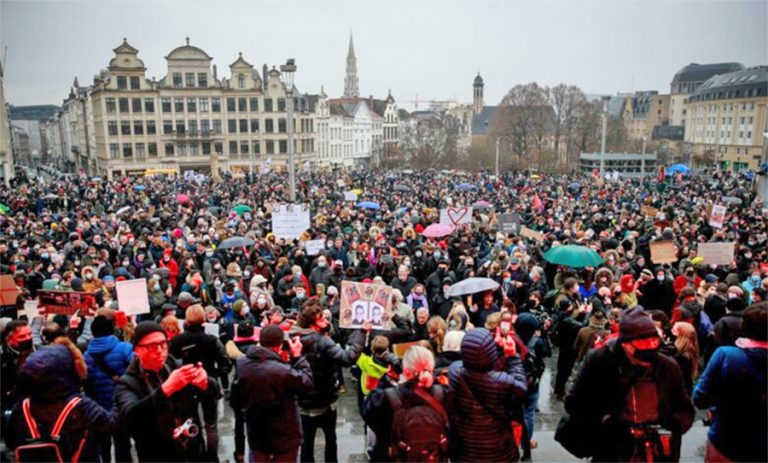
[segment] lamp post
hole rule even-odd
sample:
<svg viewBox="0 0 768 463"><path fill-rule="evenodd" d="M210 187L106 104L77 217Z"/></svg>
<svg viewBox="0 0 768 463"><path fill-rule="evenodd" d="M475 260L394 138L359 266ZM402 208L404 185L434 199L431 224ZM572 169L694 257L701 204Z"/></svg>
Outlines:
<svg viewBox="0 0 768 463"><path fill-rule="evenodd" d="M647 137L645 135L642 140L642 144L641 163L641 167L640 180L642 184L642 182L644 178L645 170L645 161L646 145L646 141Z"/></svg>
<svg viewBox="0 0 768 463"><path fill-rule="evenodd" d="M288 59L285 65L280 65L280 70L283 76L286 92L287 125L288 141L289 171L289 181L290 201L295 204L296 198L295 167L295 153L293 127L293 87L294 77L297 67L294 59Z"/></svg>
<svg viewBox="0 0 768 463"><path fill-rule="evenodd" d="M600 175L601 179L604 178L604 160L606 145L607 120L608 114L608 102L611 97L609 96L603 96L602 99L603 103L602 126L601 146L600 161Z"/></svg>
<svg viewBox="0 0 768 463"><path fill-rule="evenodd" d="M498 180L499 177L499 151L500 137L496 137L495 148L495 175Z"/></svg>

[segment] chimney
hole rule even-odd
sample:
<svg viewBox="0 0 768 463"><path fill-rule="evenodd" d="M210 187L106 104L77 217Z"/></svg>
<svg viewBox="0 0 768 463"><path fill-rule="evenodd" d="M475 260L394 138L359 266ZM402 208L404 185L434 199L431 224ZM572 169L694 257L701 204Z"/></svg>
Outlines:
<svg viewBox="0 0 768 463"><path fill-rule="evenodd" d="M217 65L214 64L213 67L213 76L216 81L217 79Z"/></svg>
<svg viewBox="0 0 768 463"><path fill-rule="evenodd" d="M263 66L262 81L262 92L266 92L267 85L267 81L268 77L267 76L268 71L268 67L265 63Z"/></svg>
<svg viewBox="0 0 768 463"><path fill-rule="evenodd" d="M374 107L373 102L373 96L371 95L369 95L369 108L372 112Z"/></svg>

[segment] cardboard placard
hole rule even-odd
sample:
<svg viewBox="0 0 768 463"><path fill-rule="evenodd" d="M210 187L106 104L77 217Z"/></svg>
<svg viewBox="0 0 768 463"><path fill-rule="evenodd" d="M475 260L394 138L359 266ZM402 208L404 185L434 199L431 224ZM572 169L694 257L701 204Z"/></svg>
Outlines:
<svg viewBox="0 0 768 463"><path fill-rule="evenodd" d="M356 201L358 200L358 196L355 192L351 191L347 191L345 192L344 193L344 200L347 201Z"/></svg>
<svg viewBox="0 0 768 463"><path fill-rule="evenodd" d="M419 344L419 341L413 341L409 342L393 344L392 349L393 347L393 353L398 357L402 358L407 350L411 347Z"/></svg>
<svg viewBox="0 0 768 463"><path fill-rule="evenodd" d="M520 229L520 222L521 222L519 214L501 214L499 217L499 231L506 235L511 234L517 234Z"/></svg>
<svg viewBox="0 0 768 463"><path fill-rule="evenodd" d="M217 323L213 323L205 322L207 323L203 323L204 331L207 334L213 335L214 336L219 337L220 329L220 325Z"/></svg>
<svg viewBox="0 0 768 463"><path fill-rule="evenodd" d="M458 227L472 223L472 207L448 207L440 210L440 218L439 223L444 224L449 224Z"/></svg>
<svg viewBox="0 0 768 463"><path fill-rule="evenodd" d="M699 257L702 257L704 264L713 265L730 265L734 258L735 246L735 242L714 242L712 243L699 243L697 253Z"/></svg>
<svg viewBox="0 0 768 463"><path fill-rule="evenodd" d="M642 206L641 208L641 212L645 217L654 218L660 213L659 209L649 206Z"/></svg>
<svg viewBox="0 0 768 463"><path fill-rule="evenodd" d="M544 242L544 234L541 232L533 230L523 225L520 230L520 236L527 238L533 239L539 242Z"/></svg>
<svg viewBox="0 0 768 463"><path fill-rule="evenodd" d="M0 306L15 305L19 293L12 275L7 274L5 275L0 275Z"/></svg>
<svg viewBox="0 0 768 463"><path fill-rule="evenodd" d="M712 227L720 229L723 228L726 218L726 214L727 208L723 205L713 205L708 224Z"/></svg>
<svg viewBox="0 0 768 463"><path fill-rule="evenodd" d="M272 213L272 231L277 239L283 239L292 240L297 238L305 231L310 228L310 212L301 205L290 204L292 205L277 205Z"/></svg>
<svg viewBox="0 0 768 463"><path fill-rule="evenodd" d="M39 315L38 300L30 300L24 302L24 306L23 311L18 315L25 315L29 321L33 321L32 320Z"/></svg>
<svg viewBox="0 0 768 463"><path fill-rule="evenodd" d="M150 313L149 299L148 296L146 279L140 279L117 281L116 288L117 298L120 310L126 313L126 315L135 315L139 314Z"/></svg>
<svg viewBox="0 0 768 463"><path fill-rule="evenodd" d="M670 264L676 262L678 259L676 254L677 250L673 241L655 241L650 243L651 259L654 264Z"/></svg>
<svg viewBox="0 0 768 463"><path fill-rule="evenodd" d="M319 254L325 247L325 241L321 239L314 240L310 240L305 243L305 249L308 256L315 256Z"/></svg>
<svg viewBox="0 0 768 463"><path fill-rule="evenodd" d="M79 311L82 316L89 314L92 310L96 308L96 298L94 293L68 291L38 291L38 307L44 309L46 314L58 314L71 315Z"/></svg>
<svg viewBox="0 0 768 463"><path fill-rule="evenodd" d="M374 329L391 330L392 308L392 288L388 286L347 281L343 281L341 285L340 314L339 327L344 328L361 328L365 321L370 321Z"/></svg>

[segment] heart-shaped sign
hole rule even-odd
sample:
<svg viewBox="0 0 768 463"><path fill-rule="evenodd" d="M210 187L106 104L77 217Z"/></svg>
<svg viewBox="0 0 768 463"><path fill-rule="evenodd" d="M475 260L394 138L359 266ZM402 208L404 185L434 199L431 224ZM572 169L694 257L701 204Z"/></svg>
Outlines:
<svg viewBox="0 0 768 463"><path fill-rule="evenodd" d="M471 215L471 209L467 207L456 208L450 207L447 210L447 214L450 221L454 226L457 226L470 221L468 215Z"/></svg>

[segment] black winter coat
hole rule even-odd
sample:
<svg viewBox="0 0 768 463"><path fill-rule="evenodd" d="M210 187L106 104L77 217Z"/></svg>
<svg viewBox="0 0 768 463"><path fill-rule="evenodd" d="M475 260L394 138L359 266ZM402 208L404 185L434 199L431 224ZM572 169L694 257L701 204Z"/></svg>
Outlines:
<svg viewBox="0 0 768 463"><path fill-rule="evenodd" d="M184 332L172 338L169 343L169 353L174 357L181 360L183 364L193 364L201 361L204 368L208 374L210 379L222 377L228 374L231 369L231 362L221 341L215 336L205 333L203 325L186 325Z"/></svg>
<svg viewBox="0 0 768 463"><path fill-rule="evenodd" d="M519 456L518 447L519 443L515 442L511 424L511 417L519 414L522 404L527 394L527 382L520 357L516 355L505 359L505 371L494 371L492 366L498 363L498 351L493 337L489 331L483 328L476 328L465 335L461 345L462 361L454 362L449 368L450 387L454 394L453 412L451 416L452 433L450 443L452 449L451 456L452 461L517 461Z"/></svg>
<svg viewBox="0 0 768 463"><path fill-rule="evenodd" d="M293 360L291 364L284 363L276 352L257 345L249 347L245 356L237 360L238 385L236 393L246 418L249 448L268 453L283 453L299 446L303 443L301 423L297 403L297 397L308 392L314 387L310 365L304 356Z"/></svg>
<svg viewBox="0 0 768 463"><path fill-rule="evenodd" d="M728 313L718 320L714 327L714 341L717 347L724 346L731 346L735 345L735 341L742 335L742 324L743 316L742 312L732 312Z"/></svg>

